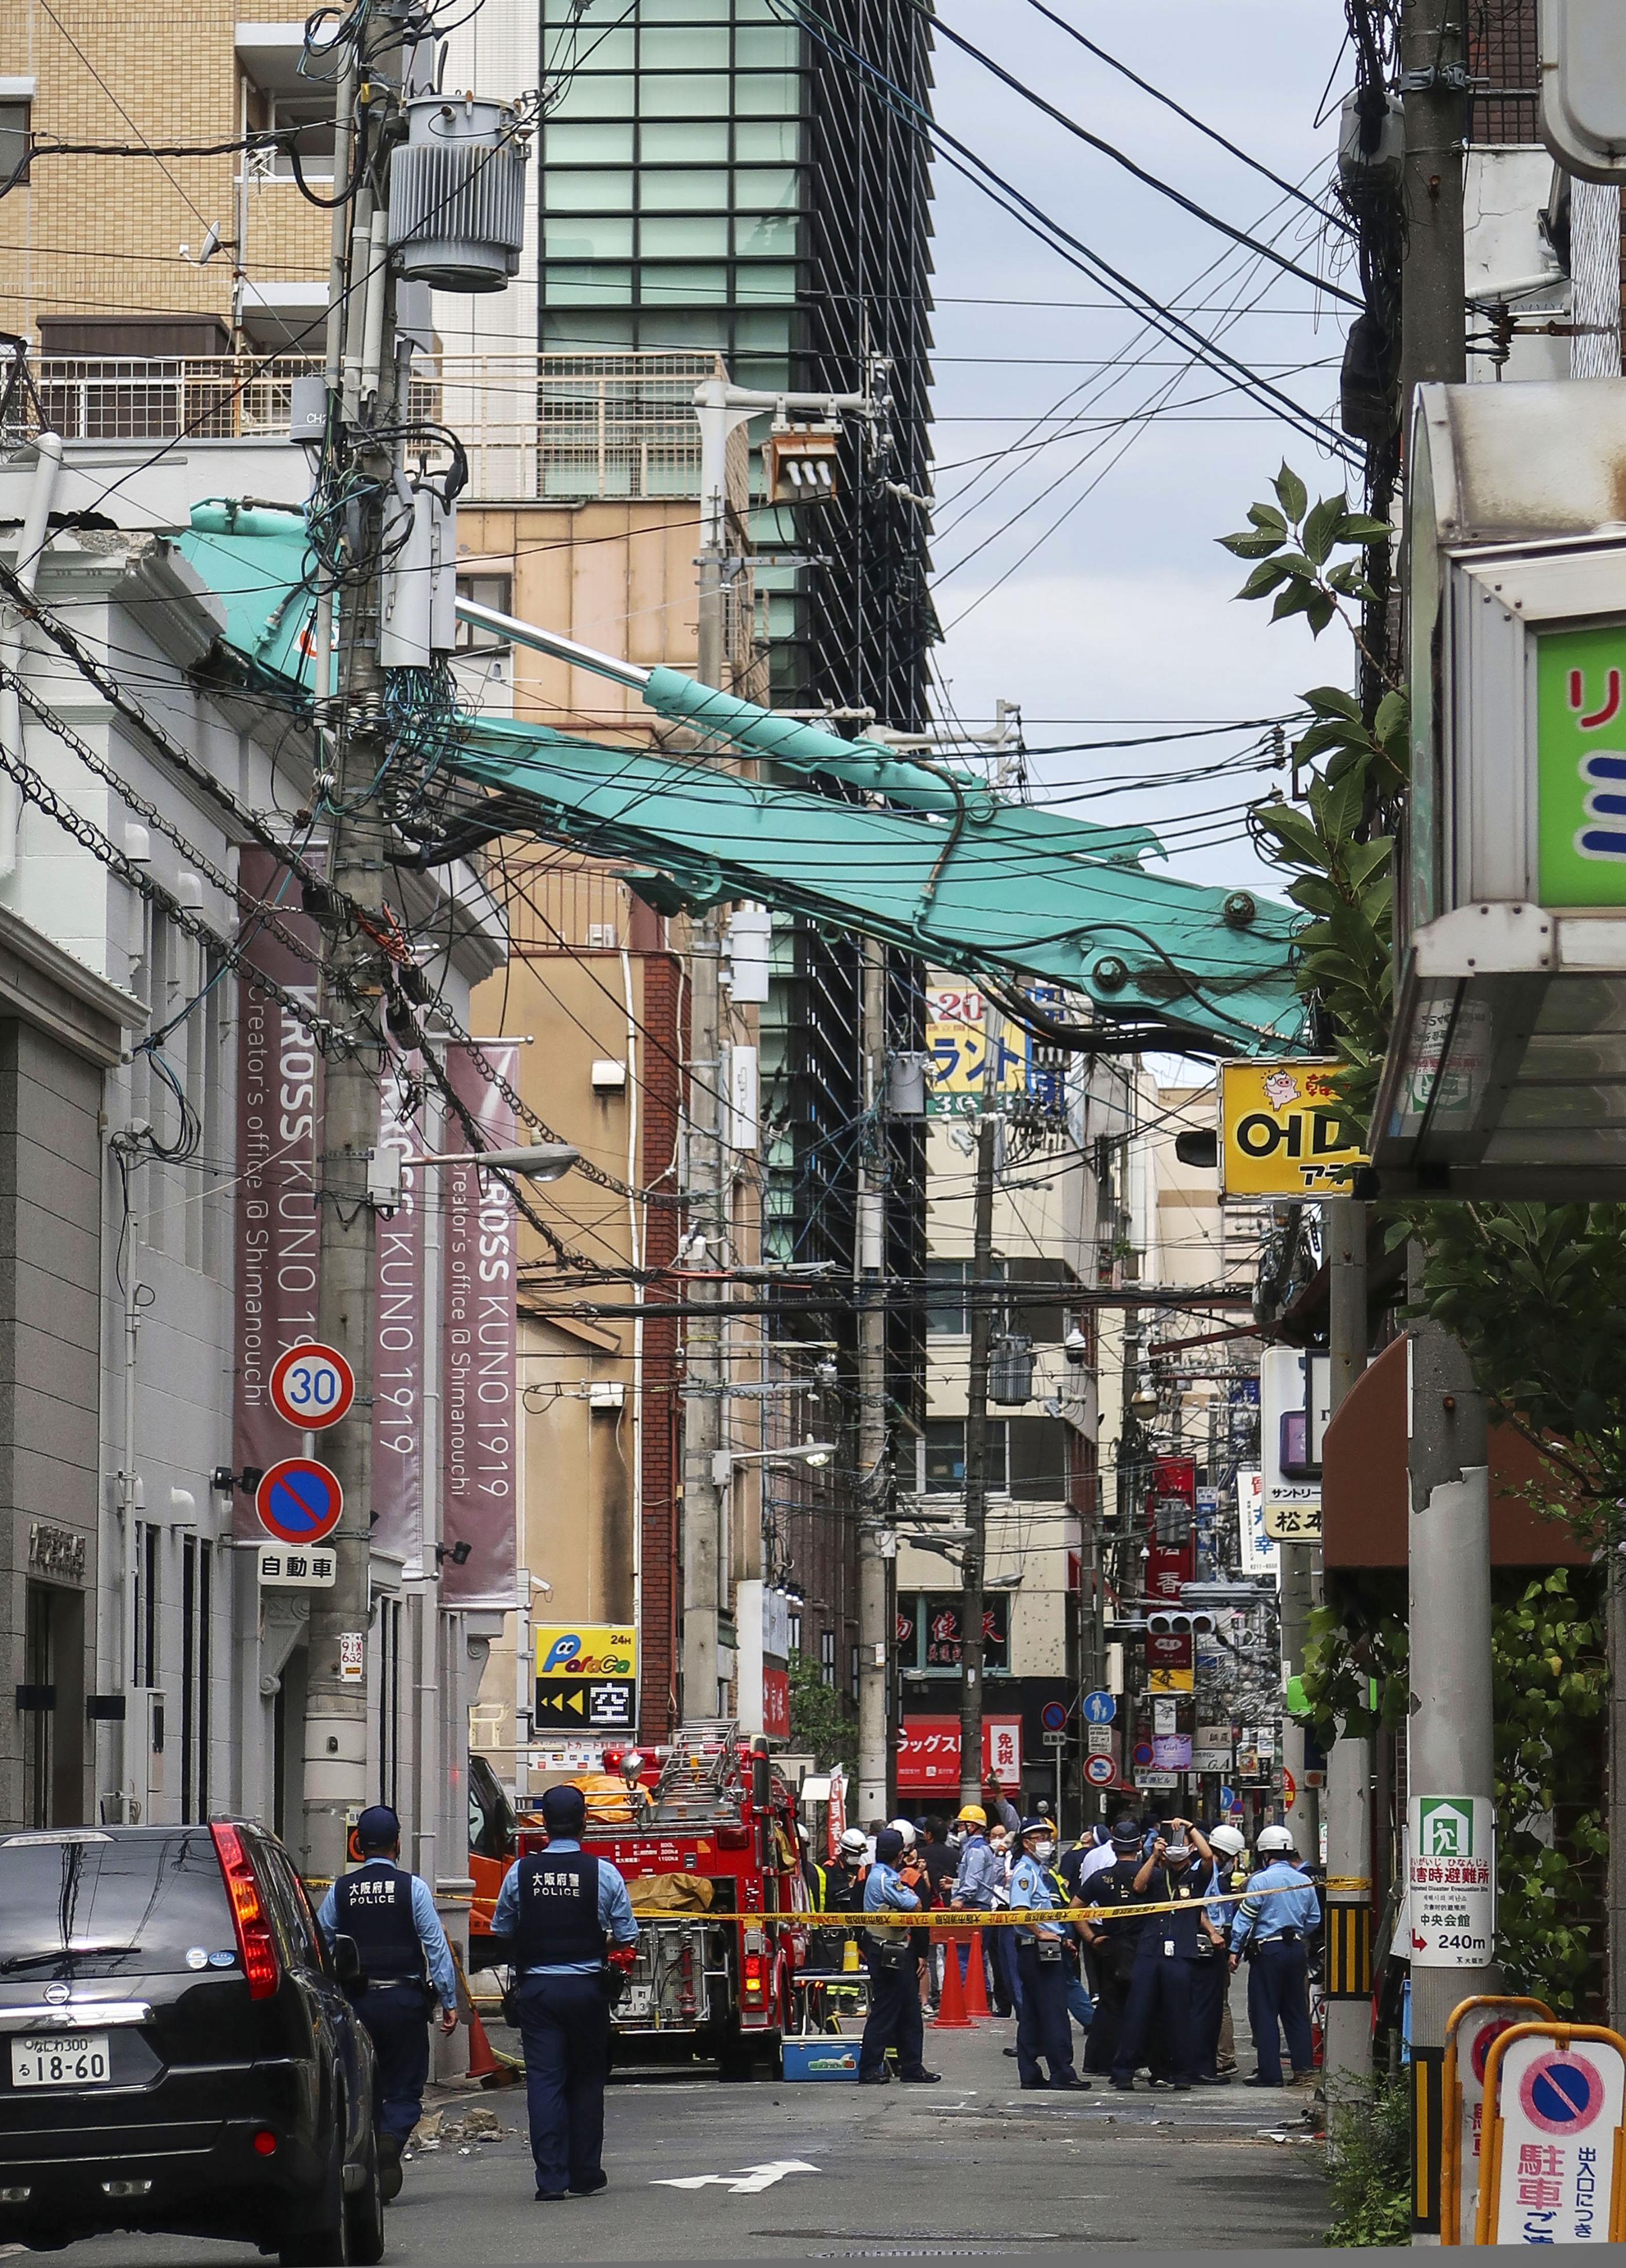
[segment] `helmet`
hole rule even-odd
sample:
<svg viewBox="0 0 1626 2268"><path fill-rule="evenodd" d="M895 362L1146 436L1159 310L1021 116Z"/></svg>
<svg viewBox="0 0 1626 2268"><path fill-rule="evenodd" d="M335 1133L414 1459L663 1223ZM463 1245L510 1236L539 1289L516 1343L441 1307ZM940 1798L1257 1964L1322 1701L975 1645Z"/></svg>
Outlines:
<svg viewBox="0 0 1626 2268"><path fill-rule="evenodd" d="M891 1828L900 1836L905 1851L916 1847L917 1832L913 1822L903 1818L898 1818L889 1822Z"/></svg>
<svg viewBox="0 0 1626 2268"><path fill-rule="evenodd" d="M850 1859L861 1859L868 1854L868 1838L860 1828L853 1827L844 1830L839 1837L839 1849L841 1856Z"/></svg>
<svg viewBox="0 0 1626 2268"><path fill-rule="evenodd" d="M1295 1838L1291 1830L1282 1823L1265 1827L1256 1838L1256 1849L1261 1855L1295 1852L1296 1848Z"/></svg>
<svg viewBox="0 0 1626 2268"><path fill-rule="evenodd" d="M1210 1831L1207 1838L1212 1849L1227 1857L1234 1859L1241 1855L1245 1846L1245 1840L1241 1831L1233 1826L1220 1825Z"/></svg>
<svg viewBox="0 0 1626 2268"><path fill-rule="evenodd" d="M1137 1822L1128 1816L1122 1816L1113 1823L1111 1833L1111 1840L1115 1847L1139 1849L1143 1840L1142 1831Z"/></svg>
<svg viewBox="0 0 1626 2268"><path fill-rule="evenodd" d="M1034 1815L1024 1819L1021 1823L1020 1833L1024 1837L1035 1833L1053 1833L1054 1821L1042 1815Z"/></svg>
<svg viewBox="0 0 1626 2268"><path fill-rule="evenodd" d="M957 1822L985 1829L987 1824L987 1814L981 1805L969 1803L962 1806L957 1815Z"/></svg>

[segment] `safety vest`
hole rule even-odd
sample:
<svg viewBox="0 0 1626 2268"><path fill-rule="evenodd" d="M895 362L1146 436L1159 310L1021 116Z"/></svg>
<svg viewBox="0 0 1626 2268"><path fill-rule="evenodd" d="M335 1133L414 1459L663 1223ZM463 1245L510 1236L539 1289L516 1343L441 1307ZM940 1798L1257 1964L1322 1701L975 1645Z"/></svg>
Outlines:
<svg viewBox="0 0 1626 2268"><path fill-rule="evenodd" d="M598 1918L598 1859L582 1852L543 1852L519 1859L518 1918L514 1933L514 1962L521 1970L604 1962L608 1939Z"/></svg>
<svg viewBox="0 0 1626 2268"><path fill-rule="evenodd" d="M403 1869L373 1864L343 1876L335 1886L336 1933L350 1937L356 1945L363 1970L370 1982L426 1981L427 1974L423 1948L413 1919L411 1906L413 1876Z"/></svg>

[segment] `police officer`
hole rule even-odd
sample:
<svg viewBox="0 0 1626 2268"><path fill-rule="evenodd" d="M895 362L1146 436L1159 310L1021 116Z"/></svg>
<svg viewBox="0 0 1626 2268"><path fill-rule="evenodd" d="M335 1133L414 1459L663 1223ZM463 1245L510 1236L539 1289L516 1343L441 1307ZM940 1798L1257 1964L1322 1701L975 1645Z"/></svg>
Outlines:
<svg viewBox="0 0 1626 2268"><path fill-rule="evenodd" d="M1075 2070L1068 2012L1068 1925L1042 1926L1015 1925L1016 1959L1021 1990L1016 2036L1019 2081L1023 2088L1086 2088L1090 2082L1079 2079ZM1037 1913L1063 1906L1068 1902L1063 1886L1051 1869L1056 1852L1053 1823L1037 1815L1022 1822L1019 1851L1008 1890L1011 1912ZM1039 2068L1041 2058L1049 2068L1047 2081Z"/></svg>
<svg viewBox="0 0 1626 2268"><path fill-rule="evenodd" d="M1297 1865L1291 1830L1276 1824L1260 1832L1255 1850L1263 1865L1248 1880L1231 1931L1231 1970L1245 1957L1249 1963L1248 2014L1258 2059L1258 2073L1244 2084L1263 2089L1282 2086L1278 2027L1285 2034L1295 2088L1313 2088L1316 2080L1308 2003L1308 1958L1306 1940L1321 1925L1317 1892Z"/></svg>
<svg viewBox="0 0 1626 2268"><path fill-rule="evenodd" d="M428 2013L438 1997L440 2029L448 2035L457 2025L456 1974L449 1948L426 1882L398 1867L401 1826L394 1808L381 1804L362 1811L354 1835L363 1864L332 1884L318 1910L318 1922L330 1945L336 1936L349 1937L357 1947L366 1982L353 1999L375 2048L375 2123L379 2131L380 2186L386 2202L399 2195L403 2182L402 2153L420 2117L430 2060Z"/></svg>
<svg viewBox="0 0 1626 2268"><path fill-rule="evenodd" d="M906 1931L891 1927L864 1933L864 1952L870 1981L870 2007L861 2044L859 2074L861 2083L876 2085L889 2081L884 2058L888 2047L896 2047L899 2079L906 2083L935 2084L941 2077L923 2066L923 2022L916 1978L916 1963ZM897 1869L904 1850L901 1835L893 1828L883 1828L876 1837L876 1855L864 1881L863 1910L866 1913L919 1911L920 1900L901 1880Z"/></svg>
<svg viewBox="0 0 1626 2268"><path fill-rule="evenodd" d="M1109 1844L1110 1859L1105 1867L1092 1867L1087 1877L1081 1867L1079 1903L1113 1911L1111 1920L1079 1925L1081 1937L1093 1961L1097 2009L1085 2050L1085 2069L1103 2075L1112 2071L1143 1919L1139 1910L1143 1902L1134 1887L1142 1861L1142 1832L1135 1819L1124 1815L1112 1824Z"/></svg>
<svg viewBox="0 0 1626 2268"><path fill-rule="evenodd" d="M1233 1904L1219 1902L1231 1889L1232 1867L1245 1846L1240 1831L1223 1822L1205 1834L1194 1827L1189 1830L1198 1852L1197 1887L1205 1899L1198 1944L1198 1957L1192 1973L1193 2076L1199 2085L1226 2085L1230 2077L1218 2070L1218 2053L1224 2020L1231 1972L1227 1955Z"/></svg>
<svg viewBox="0 0 1626 2268"><path fill-rule="evenodd" d="M1151 2085L1189 2092L1192 2086L1191 1972L1196 1959L1202 1905L1189 1870L1194 1848L1186 1837L1187 1822L1170 1821L1168 1835L1158 1834L1135 1875L1134 1893L1149 1905L1170 1910L1148 1912L1142 1921L1112 2064L1111 2085L1120 2091L1133 2091L1135 2072L1144 2053L1152 2071Z"/></svg>
<svg viewBox="0 0 1626 2268"><path fill-rule="evenodd" d="M519 2023L526 2063L529 2132L536 2179L536 2202L594 2195L608 2183L602 2165L605 2089L610 2062L612 1999L617 1970L625 1968L639 1936L624 1879L612 1865L581 1852L586 1802L579 1788L558 1785L544 1792L541 1808L549 1840L544 1851L521 1858L504 1878L493 1916L492 1935L502 1941L518 1977Z"/></svg>

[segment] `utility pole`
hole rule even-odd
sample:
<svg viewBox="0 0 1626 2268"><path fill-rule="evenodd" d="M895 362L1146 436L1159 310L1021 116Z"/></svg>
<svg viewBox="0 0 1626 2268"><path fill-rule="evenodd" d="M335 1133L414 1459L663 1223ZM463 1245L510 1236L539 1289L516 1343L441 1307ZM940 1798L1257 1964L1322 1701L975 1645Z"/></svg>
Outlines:
<svg viewBox="0 0 1626 2268"><path fill-rule="evenodd" d="M719 1626L726 1598L722 1544L722 1452L727 1425L728 1351L722 1285L702 1272L688 1286L693 1314L684 1333L685 1369L691 1391L684 1399L680 1717L690 1720L720 1714ZM706 1271L725 1264L731 1211L721 1120L723 911L713 906L691 924L685 1217L690 1237L704 1237ZM727 667L727 588L726 425L713 445L702 416L702 536L699 562L697 677L721 690Z"/></svg>
<svg viewBox="0 0 1626 2268"><path fill-rule="evenodd" d="M1328 1756L1326 1797L1327 1821L1327 1889L1328 1912L1323 2069L1330 2095L1366 2076L1370 2069L1370 2007L1372 1929L1371 1739L1340 1731ZM1359 1200L1338 1197L1324 1207L1324 1242L1329 1270L1329 1425L1364 1369L1367 1350L1367 1205Z"/></svg>
<svg viewBox="0 0 1626 2268"><path fill-rule="evenodd" d="M993 1270L993 1226L995 1163L1000 1129L996 1112L986 1107L978 1122L971 1300L969 1378L965 1441L965 1508L968 1539L964 1546L961 1625L961 1802L974 1803L980 1800L983 1712L983 1631L987 1492L988 1388L996 1281Z"/></svg>
<svg viewBox="0 0 1626 2268"><path fill-rule="evenodd" d="M872 1136L860 1165L854 1268L858 1300L858 1599L859 1629L858 1820L883 1816L888 1813L889 1565L886 1545L890 1513L886 1373L885 1242L886 1154L883 1109L886 1071L886 947L875 938L863 940L861 1007L865 1101Z"/></svg>
<svg viewBox="0 0 1626 2268"><path fill-rule="evenodd" d="M1494 1796L1487 1415L1463 1348L1437 1324L1426 1322L1411 1331L1408 1411L1408 1617L1411 1634L1407 1786L1411 1796ZM1401 390L1408 422L1418 384L1467 380L1462 140L1466 73L1465 0L1405 0L1400 26L1406 136L1404 192L1408 236L1402 273ZM1441 2102L1445 2022L1460 2000L1496 1988L1498 1970L1414 1966L1411 1984L1413 2242L1439 2242Z"/></svg>
<svg viewBox="0 0 1626 2268"><path fill-rule="evenodd" d="M342 394L329 402L329 436L343 428L353 438L359 480L353 573L339 587L337 693L331 711L330 766L316 805L328 821L329 899L317 910L322 935L319 1010L356 1042L327 1063L317 1185L320 1220L319 1336L348 1359L358 1386L355 1413L323 1440L322 1454L344 1491L333 1587L309 1594L301 1871L314 1882L332 1880L345 1865L348 1811L366 1802L367 1685L353 1661L365 1648L370 1613L371 1400L375 1215L368 1198L368 1159L378 1141L380 1089L376 1043L358 1030L354 998L381 992L378 941L352 919L351 909L375 913L382 907L388 832L377 797L369 792L386 746L378 574L366 568L381 554L393 467L390 444L369 437L392 422L396 376L394 287L378 217L387 214L392 143L377 112L395 110L403 52L398 18L393 42L369 63L376 155L351 205L343 320L329 311L329 338L343 337ZM348 69L341 82L341 148L349 146L344 97L355 85ZM370 397L361 394L362 375L377 378Z"/></svg>

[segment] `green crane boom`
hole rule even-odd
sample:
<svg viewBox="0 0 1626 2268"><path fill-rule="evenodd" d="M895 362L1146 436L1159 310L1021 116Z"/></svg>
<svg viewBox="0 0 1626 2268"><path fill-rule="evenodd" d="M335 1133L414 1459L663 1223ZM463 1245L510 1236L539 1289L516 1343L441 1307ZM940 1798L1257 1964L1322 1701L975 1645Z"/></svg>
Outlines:
<svg viewBox="0 0 1626 2268"><path fill-rule="evenodd" d="M1124 1029L1118 1042L1257 1055L1293 1046L1304 1015L1290 977L1296 917L1287 907L1144 871L1139 861L1157 843L1145 828L1105 828L997 798L981 780L898 755L879 742L854 742L698 685L670 668L647 672L460 601L459 612L482 626L635 686L658 715L807 776L824 775L883 803L848 800L797 784L749 778L703 760L604 744L533 725L477 718L447 739L437 770L470 792L451 796L441 831L419 854L437 864L496 839L538 836L633 863L632 887L665 912L747 898L885 940L958 972L1057 985L1087 996ZM303 578L303 543L284 519L212 504L198 507L183 549L226 607L225 644L263 676L297 679L305 609L292 595Z"/></svg>

